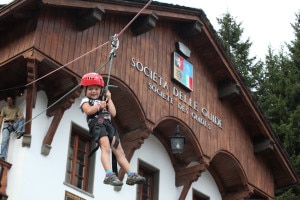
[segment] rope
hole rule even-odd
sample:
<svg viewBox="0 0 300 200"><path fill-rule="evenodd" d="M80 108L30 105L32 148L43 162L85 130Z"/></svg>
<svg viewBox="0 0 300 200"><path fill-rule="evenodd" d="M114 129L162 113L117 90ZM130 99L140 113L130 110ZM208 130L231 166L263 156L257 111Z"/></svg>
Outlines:
<svg viewBox="0 0 300 200"><path fill-rule="evenodd" d="M71 61L54 70L53 71L48 73L41 77L32 81L33 82L28 83L25 85L13 87L5 89L1 89L0 92L5 91L12 90L14 89L26 87L33 84L34 83L46 77L63 68L78 60L87 55L104 46L108 44L110 42L108 41L104 43L85 53ZM133 22L151 3L154 0L149 0L149 1L135 16L119 33L112 37L118 38Z"/></svg>
<svg viewBox="0 0 300 200"><path fill-rule="evenodd" d="M108 41L103 44L98 46L91 50L85 53L71 61L52 71L39 78L36 79L31 82L26 84L27 85L18 86L5 89L1 89L0 92L5 91L11 90L19 88L25 88L30 85L31 85L36 82L46 77L63 68L80 59L90 53L108 44L110 42Z"/></svg>
<svg viewBox="0 0 300 200"><path fill-rule="evenodd" d="M120 33L116 35L117 38L128 28L139 15L150 5L153 0L149 0L149 1L137 14L123 29L119 32Z"/></svg>
<svg viewBox="0 0 300 200"><path fill-rule="evenodd" d="M110 77L112 65L112 60L115 55L115 51L118 47L119 46L119 42L118 38L133 22L142 12L144 10L151 4L152 0L149 0L149 1L137 14L119 33L112 36L111 41L111 46L112 48L108 61L95 71L96 72L100 71L110 60L110 65L109 69L108 78L106 86L107 88L109 85ZM13 89L24 87L26 87L48 76L74 62L85 56L90 53L100 48L109 43L109 40L101 45L85 53L71 61L54 70L35 80L29 83L24 86L17 87L13 87ZM24 126L38 117L56 104L68 95L72 93L74 91L79 87L80 87L80 83L72 89L53 103L41 112L35 116L31 119L26 121L23 126ZM5 90L0 90L0 92L8 90L9 89L3 89Z"/></svg>
<svg viewBox="0 0 300 200"><path fill-rule="evenodd" d="M61 97L50 105L45 109L35 116L29 120L28 120L23 124L24 125L20 127L20 129L24 127L24 126L38 117L52 107L57 103L77 89L77 88L81 86L79 83L78 85L73 88L68 92ZM108 58L107 62L105 62L102 66L98 68L95 72L97 72L103 68L110 60ZM9 138L12 137L13 134L10 134Z"/></svg>

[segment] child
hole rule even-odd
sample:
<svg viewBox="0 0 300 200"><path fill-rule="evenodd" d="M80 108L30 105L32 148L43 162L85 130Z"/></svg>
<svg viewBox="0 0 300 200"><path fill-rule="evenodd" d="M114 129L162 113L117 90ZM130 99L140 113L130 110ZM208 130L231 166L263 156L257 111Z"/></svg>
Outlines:
<svg viewBox="0 0 300 200"><path fill-rule="evenodd" d="M87 116L87 120L89 128L89 132L94 140L99 143L101 150L101 161L104 169L106 173L106 176L104 180L104 184L109 184L113 186L119 186L123 185L123 184L112 170L110 159L110 150L111 148L121 168L123 168L127 174L127 179L126 184L131 185L137 184L141 184L145 183L146 179L138 174L131 171L129 163L126 158L120 142L119 140L119 136L115 128L111 122L111 117L114 117L116 114L116 110L109 91L106 91L104 95L107 101L101 101L99 96L103 93L104 83L102 76L96 73L88 73L83 76L81 80L81 86L85 87L85 96L82 100L80 106L82 110Z"/></svg>

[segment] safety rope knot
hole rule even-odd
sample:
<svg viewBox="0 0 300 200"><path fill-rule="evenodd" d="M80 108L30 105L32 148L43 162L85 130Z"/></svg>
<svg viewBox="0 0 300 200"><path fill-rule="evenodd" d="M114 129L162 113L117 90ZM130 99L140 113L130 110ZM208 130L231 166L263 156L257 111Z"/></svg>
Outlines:
<svg viewBox="0 0 300 200"><path fill-rule="evenodd" d="M119 45L118 34L115 34L115 35L111 37L111 48L116 49L118 49Z"/></svg>

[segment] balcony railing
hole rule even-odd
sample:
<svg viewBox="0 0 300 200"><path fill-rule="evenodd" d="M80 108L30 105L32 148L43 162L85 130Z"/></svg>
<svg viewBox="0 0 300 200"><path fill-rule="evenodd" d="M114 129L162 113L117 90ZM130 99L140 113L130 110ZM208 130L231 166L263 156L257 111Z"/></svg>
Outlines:
<svg viewBox="0 0 300 200"><path fill-rule="evenodd" d="M6 195L7 182L7 178L8 172L12 165L12 164L9 163L5 161L0 159L0 200L7 200L8 198L7 193Z"/></svg>

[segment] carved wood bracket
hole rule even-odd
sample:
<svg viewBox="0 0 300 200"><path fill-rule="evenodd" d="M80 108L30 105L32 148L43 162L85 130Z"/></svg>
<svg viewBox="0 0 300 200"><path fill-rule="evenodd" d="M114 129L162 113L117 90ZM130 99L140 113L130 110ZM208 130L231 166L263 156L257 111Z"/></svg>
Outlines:
<svg viewBox="0 0 300 200"><path fill-rule="evenodd" d="M201 33L203 24L203 22L199 19L192 22L189 22L181 23L179 29L179 35L184 38L192 37L196 35Z"/></svg>
<svg viewBox="0 0 300 200"><path fill-rule="evenodd" d="M25 135L22 140L22 146L25 146L30 147L31 143L31 126L32 112L32 108L34 108L35 107L37 91L37 87L35 81L37 77L37 65L38 61L34 58L27 58L27 64L26 62L27 68L27 85L26 90L27 88L26 101L26 113L25 117L26 121L25 128Z"/></svg>
<svg viewBox="0 0 300 200"><path fill-rule="evenodd" d="M53 119L47 133L44 138L42 147L41 152L41 154L46 155L48 155L50 153L51 145L53 139L60 121L63 116L65 109L63 108L60 109L55 112Z"/></svg>
<svg viewBox="0 0 300 200"><path fill-rule="evenodd" d="M137 18L138 19L134 21L131 27L132 32L136 35L140 35L149 31L154 28L155 28L158 18L153 12L152 14L144 16L141 16Z"/></svg>
<svg viewBox="0 0 300 200"><path fill-rule="evenodd" d="M229 193L224 196L223 195L223 200L244 200L245 198L249 198L253 193L253 189L251 189L247 186L249 185L245 185L245 188L244 189L237 192Z"/></svg>
<svg viewBox="0 0 300 200"><path fill-rule="evenodd" d="M228 85L220 89L219 88L218 94L220 99L223 100L231 100L231 99L239 96L240 94L240 86L237 84L228 84Z"/></svg>
<svg viewBox="0 0 300 200"><path fill-rule="evenodd" d="M51 144L54 137L57 129L59 125L65 111L66 110L70 108L73 103L74 103L76 98L80 95L81 91L81 89L77 89L79 90L76 90L72 93L61 103L58 104L61 106L57 106L54 112L54 116L53 118L50 126L47 133L44 138L43 143L41 150L41 154L46 155L46 156L49 155L51 148Z"/></svg>
<svg viewBox="0 0 300 200"><path fill-rule="evenodd" d="M8 174L10 169L12 165L12 164L9 163L3 160L0 160L1 173L0 180L0 194L1 200L6 200L8 197L6 193L7 185Z"/></svg>
<svg viewBox="0 0 300 200"><path fill-rule="evenodd" d="M127 160L130 162L131 159L135 151L135 150L139 149L144 142L144 140L148 138L151 132L151 130L146 128L144 129L142 129L136 130L126 134L121 138L122 142L122 146L124 150ZM122 168L119 173L119 178L122 180L124 178L125 172Z"/></svg>
<svg viewBox="0 0 300 200"><path fill-rule="evenodd" d="M183 168L185 169L176 170L176 186L178 187L184 185L189 182L192 182L197 181L200 176L202 172L206 170L207 166L206 164L200 164L191 167Z"/></svg>
<svg viewBox="0 0 300 200"><path fill-rule="evenodd" d="M205 162L203 163L202 163L189 167L176 170L175 169L176 175L176 183L175 183L177 187L184 185L183 189L180 195L179 200L183 200L185 199L188 192L192 183L198 180L198 179L203 171L207 170L208 165L209 164Z"/></svg>

